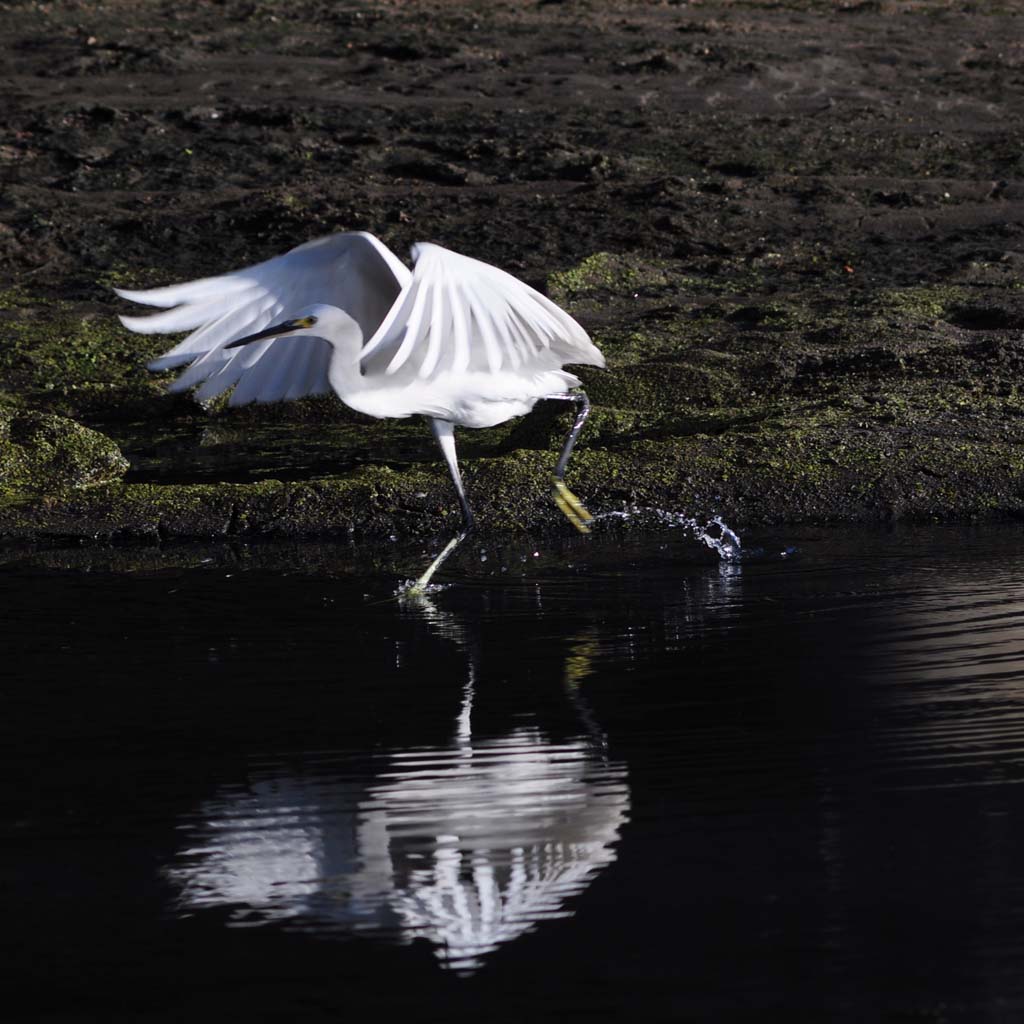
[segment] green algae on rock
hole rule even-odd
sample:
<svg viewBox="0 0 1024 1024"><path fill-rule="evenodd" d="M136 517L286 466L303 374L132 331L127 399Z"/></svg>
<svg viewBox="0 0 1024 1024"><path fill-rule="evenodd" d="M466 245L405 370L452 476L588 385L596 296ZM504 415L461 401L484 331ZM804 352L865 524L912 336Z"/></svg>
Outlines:
<svg viewBox="0 0 1024 1024"><path fill-rule="evenodd" d="M597 514L640 508L680 509L696 515L718 513L743 526L789 523L864 522L901 519L932 520L1024 512L1024 456L1013 442L956 441L940 437L911 442L895 423L875 431L851 431L833 415L823 415L813 429L784 419L725 433L624 441L612 447L579 450L570 478ZM394 469L366 465L344 476L289 482L273 480L241 484L111 484L61 496L61 500L0 504L0 534L20 539L74 537L139 539L373 536L428 536L457 526L444 467ZM480 535L558 527L559 519L547 496L551 452L520 450L492 458L468 460L464 467L468 491L478 510ZM631 521L614 520L615 526L645 526L642 514Z"/></svg>
<svg viewBox="0 0 1024 1024"><path fill-rule="evenodd" d="M674 261L646 259L635 255L625 255L600 252L587 257L575 267L549 275L547 283L549 293L552 299L572 312L613 296L621 297L633 290L641 288L653 290L669 287L674 276L678 279L680 269Z"/></svg>
<svg viewBox="0 0 1024 1024"><path fill-rule="evenodd" d="M0 378L8 404L33 407L76 418L84 418L98 414L116 418L151 410L158 412L164 386L159 378L145 371L144 362L158 352L159 343L151 339L133 340L107 311L84 308L81 304L44 299L17 288L5 294L5 301L0 301Z"/></svg>
<svg viewBox="0 0 1024 1024"><path fill-rule="evenodd" d="M93 486L122 478L129 466L128 461L111 439L72 420L51 414L36 412L13 413L0 411L0 493L56 494L67 490Z"/></svg>

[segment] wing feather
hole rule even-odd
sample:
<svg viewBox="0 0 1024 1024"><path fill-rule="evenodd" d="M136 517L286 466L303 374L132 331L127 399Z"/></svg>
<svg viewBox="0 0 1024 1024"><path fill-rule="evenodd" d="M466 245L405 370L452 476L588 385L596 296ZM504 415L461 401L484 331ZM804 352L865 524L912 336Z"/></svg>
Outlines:
<svg viewBox="0 0 1024 1024"><path fill-rule="evenodd" d="M442 373L486 372L495 373L506 368L525 373L554 369L570 363L604 366L604 359L580 325L554 303L514 277L494 267L426 242L413 246L414 271L390 311L363 347L361 358L364 375L392 376L396 386L414 380L432 380Z"/></svg>
<svg viewBox="0 0 1024 1024"><path fill-rule="evenodd" d="M463 305L462 296L455 281L449 281L447 295L452 317L452 332L454 344L453 370L460 373L469 367L471 360L469 322L471 311ZM491 369L491 360L485 347L485 356L487 360L488 369Z"/></svg>
<svg viewBox="0 0 1024 1024"><path fill-rule="evenodd" d="M197 384L199 385L193 396L200 402L211 400L233 387L246 371L239 355L223 363L211 370L207 369L205 374L197 371L190 380L184 375L169 386L169 391L174 392L184 391Z"/></svg>
<svg viewBox="0 0 1024 1024"><path fill-rule="evenodd" d="M317 342L310 338L300 339L306 343L300 344L294 358L290 376L286 380L280 398L289 400L303 397L308 379L308 373Z"/></svg>
<svg viewBox="0 0 1024 1024"><path fill-rule="evenodd" d="M510 307L506 306L500 310L500 319L499 328L502 335L507 339L507 343L517 355L522 366L528 366L534 354L522 332L520 324L514 316Z"/></svg>
<svg viewBox="0 0 1024 1024"><path fill-rule="evenodd" d="M442 271L441 278L436 287L430 290L432 301L432 309L427 354L420 367L420 376L425 377L430 376L423 372L423 368L433 355L433 363L435 367L443 350L446 337L449 333L450 313L450 305L447 299Z"/></svg>
<svg viewBox="0 0 1024 1024"><path fill-rule="evenodd" d="M422 379L428 379L434 371L442 354L443 346L440 305L442 298L440 289L436 289L432 295L430 324L426 334L426 349L424 357L419 367L418 376ZM425 289L421 292L425 297L428 293ZM398 357L388 366L395 364Z"/></svg>
<svg viewBox="0 0 1024 1024"><path fill-rule="evenodd" d="M471 311L473 320L479 330L479 334L483 342L489 370L496 373L502 368L502 347L497 335L494 323L487 309L482 306L472 306ZM519 364L518 353L511 353L513 369L517 369Z"/></svg>
<svg viewBox="0 0 1024 1024"><path fill-rule="evenodd" d="M332 352L330 345L325 343L323 344L310 346L310 360L306 375L306 381L302 394L315 395L320 395L329 393L331 389L328 373ZM297 396L289 395L288 397L301 397Z"/></svg>
<svg viewBox="0 0 1024 1024"><path fill-rule="evenodd" d="M211 277L159 288L144 290L113 289L117 294L128 301L165 308L186 304L193 305L211 299L218 299L232 292L244 290L251 286L250 281L245 275L245 270L215 277Z"/></svg>
<svg viewBox="0 0 1024 1024"><path fill-rule="evenodd" d="M180 343L161 356L147 364L148 369L155 371L174 368L193 362L197 357L218 349L228 342L259 330L268 325L282 304L276 295L260 295L254 299L231 309L214 319L202 324ZM145 323L149 319L158 319L158 317L121 318L123 325L134 330L131 320Z"/></svg>
<svg viewBox="0 0 1024 1024"><path fill-rule="evenodd" d="M275 390L275 380L278 367L283 364L288 352L275 358L259 358L239 380L229 399L229 405L240 405L261 399L266 394L268 401ZM269 343L274 346L285 343L290 351L296 340L282 338Z"/></svg>
<svg viewBox="0 0 1024 1024"><path fill-rule="evenodd" d="M121 317L126 328L141 333L170 333L187 330L193 333L147 365L154 371L188 366L171 386L173 392L201 385L195 396L204 401L234 387L231 404L299 397L329 392L330 347L323 339L283 337L253 344L239 350L224 350L227 344L293 316L317 302L339 307L351 316L368 339L380 328L411 277L410 272L386 246L367 232L339 233L301 245L278 257L232 273L144 291L115 289L122 298L167 310L150 316Z"/></svg>
<svg viewBox="0 0 1024 1024"><path fill-rule="evenodd" d="M391 368L393 363L395 368L404 362L407 354L426 332L429 328L429 319L426 314L430 294L425 290L418 290L407 293L405 304L411 307L401 344L384 373L394 372Z"/></svg>
<svg viewBox="0 0 1024 1024"><path fill-rule="evenodd" d="M122 324L129 329L137 333L147 334L160 333L173 333L185 330L192 331L223 319L224 298L220 296L194 303L178 306L162 313L140 316L120 316ZM255 289L249 288L244 291L235 293L231 296L237 304L236 308L248 308L248 304L242 305L247 298L257 298L260 293Z"/></svg>

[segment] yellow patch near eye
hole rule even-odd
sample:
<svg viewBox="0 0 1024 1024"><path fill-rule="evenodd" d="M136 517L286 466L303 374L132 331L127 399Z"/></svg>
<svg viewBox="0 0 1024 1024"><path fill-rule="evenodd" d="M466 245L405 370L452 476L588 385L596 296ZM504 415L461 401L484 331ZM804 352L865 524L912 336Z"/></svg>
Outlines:
<svg viewBox="0 0 1024 1024"><path fill-rule="evenodd" d="M308 317L298 318L295 322L296 325L303 328L308 328L312 326L316 323L316 318L310 316L306 316Z"/></svg>

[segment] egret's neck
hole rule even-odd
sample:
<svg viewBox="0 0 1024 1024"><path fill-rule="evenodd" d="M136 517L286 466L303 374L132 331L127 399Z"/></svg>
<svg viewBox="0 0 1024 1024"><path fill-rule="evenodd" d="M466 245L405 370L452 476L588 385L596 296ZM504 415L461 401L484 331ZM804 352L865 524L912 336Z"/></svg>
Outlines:
<svg viewBox="0 0 1024 1024"><path fill-rule="evenodd" d="M364 378L361 373L360 358L362 340L361 335L333 341L331 358L328 371L329 380L332 388L342 399L363 389L364 385Z"/></svg>

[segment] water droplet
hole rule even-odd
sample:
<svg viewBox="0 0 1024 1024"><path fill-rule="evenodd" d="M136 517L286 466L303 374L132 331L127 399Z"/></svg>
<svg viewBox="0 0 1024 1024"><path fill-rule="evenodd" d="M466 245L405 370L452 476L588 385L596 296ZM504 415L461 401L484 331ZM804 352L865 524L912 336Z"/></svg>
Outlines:
<svg viewBox="0 0 1024 1024"><path fill-rule="evenodd" d="M719 515L714 516L702 525L695 519L680 513L652 507L633 506L620 511L611 511L599 514L596 518L616 518L626 521L638 515L647 515L664 525L686 529L698 540L717 553L723 561L738 559L741 554L741 540L737 533L730 528Z"/></svg>

